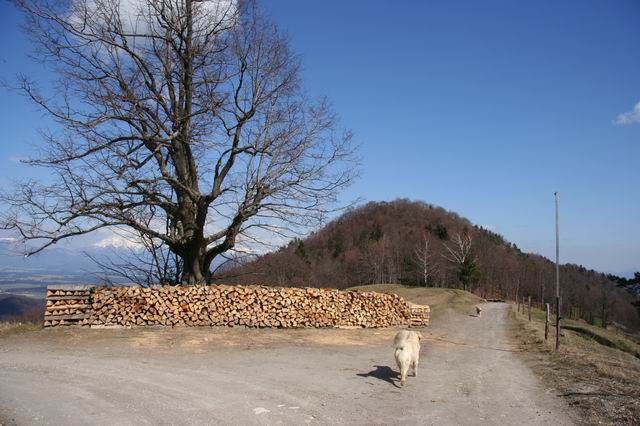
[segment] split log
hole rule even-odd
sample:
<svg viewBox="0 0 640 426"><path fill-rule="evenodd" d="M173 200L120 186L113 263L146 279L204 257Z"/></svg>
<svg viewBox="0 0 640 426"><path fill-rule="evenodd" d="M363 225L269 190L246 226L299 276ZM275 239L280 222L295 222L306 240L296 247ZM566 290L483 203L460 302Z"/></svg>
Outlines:
<svg viewBox="0 0 640 426"><path fill-rule="evenodd" d="M91 297L91 295L65 295L63 296L49 296L48 295L47 300L55 301L60 300L89 300Z"/></svg>
<svg viewBox="0 0 640 426"><path fill-rule="evenodd" d="M45 313L45 318L47 321L64 320L78 320L87 319L89 318L89 314L67 315L46 315Z"/></svg>

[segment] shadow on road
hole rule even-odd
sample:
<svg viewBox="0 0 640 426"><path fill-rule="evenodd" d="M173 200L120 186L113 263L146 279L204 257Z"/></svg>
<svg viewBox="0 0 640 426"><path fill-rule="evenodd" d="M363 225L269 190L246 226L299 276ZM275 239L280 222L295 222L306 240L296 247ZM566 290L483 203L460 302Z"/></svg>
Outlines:
<svg viewBox="0 0 640 426"><path fill-rule="evenodd" d="M397 383L400 377L399 373L393 370L387 366L374 366L375 369L367 373L358 373L357 376L364 377L372 377L381 380L385 381L392 384L396 387L399 387Z"/></svg>

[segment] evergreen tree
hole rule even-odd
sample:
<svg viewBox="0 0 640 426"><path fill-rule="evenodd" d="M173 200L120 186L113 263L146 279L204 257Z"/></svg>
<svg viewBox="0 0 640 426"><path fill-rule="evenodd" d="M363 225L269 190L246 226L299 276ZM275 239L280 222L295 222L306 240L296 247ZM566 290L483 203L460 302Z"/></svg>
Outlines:
<svg viewBox="0 0 640 426"><path fill-rule="evenodd" d="M473 258L474 257L469 256L461 263L457 275L458 279L463 283L464 290L469 291L470 289L470 285L479 280L481 276L481 272L477 263Z"/></svg>

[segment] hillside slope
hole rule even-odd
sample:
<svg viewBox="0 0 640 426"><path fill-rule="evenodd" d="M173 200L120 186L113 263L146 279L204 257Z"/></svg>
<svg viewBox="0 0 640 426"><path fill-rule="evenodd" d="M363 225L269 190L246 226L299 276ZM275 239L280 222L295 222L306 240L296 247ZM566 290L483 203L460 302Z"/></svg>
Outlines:
<svg viewBox="0 0 640 426"><path fill-rule="evenodd" d="M429 305L431 308L431 317L435 319L448 310L452 309L464 314L475 314L475 305L483 303L483 299L473 294L460 289L438 288L429 288L413 286L405 286L394 284L361 285L350 289L366 291L396 294L413 303L423 305Z"/></svg>
<svg viewBox="0 0 640 426"><path fill-rule="evenodd" d="M42 322L43 321L45 301L42 299L37 299L23 296L8 294L0 294L0 321Z"/></svg>
<svg viewBox="0 0 640 426"><path fill-rule="evenodd" d="M519 313L514 305L511 316L518 322L513 334L522 342L524 351L534 354L526 359L549 389L557 389L558 396L562 396L569 405L578 409L583 418L581 424L590 425L638 425L640 421L640 344L636 341L618 330L604 330L599 327L590 326L579 321L563 320L561 346L560 354L553 351L554 339L544 340L544 312L533 309L532 321L528 321L527 312Z"/></svg>
<svg viewBox="0 0 640 426"><path fill-rule="evenodd" d="M390 283L438 287L461 288L485 297L513 298L531 295L535 307L553 300L555 284L555 265L540 255L523 253L516 245L507 241L500 235L476 225L454 213L433 205L405 200L398 200L391 202L372 202L346 213L303 240L293 240L286 246L252 261L220 272L216 277L217 281L241 283L262 283L285 286L307 286L343 288L366 284ZM606 275L575 265L562 265L561 278L564 316L579 317L592 322L613 320L636 328L640 323L637 310L631 303L633 296L615 285Z"/></svg>

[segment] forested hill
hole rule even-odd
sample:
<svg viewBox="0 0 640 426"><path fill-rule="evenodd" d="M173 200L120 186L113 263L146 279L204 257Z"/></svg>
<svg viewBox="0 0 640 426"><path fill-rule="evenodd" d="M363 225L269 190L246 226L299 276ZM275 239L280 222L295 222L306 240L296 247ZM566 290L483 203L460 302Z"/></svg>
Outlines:
<svg viewBox="0 0 640 426"><path fill-rule="evenodd" d="M550 260L538 255L524 253L500 235L473 224L456 214L426 203L403 200L390 202L372 202L348 212L303 240L293 240L286 246L246 264L218 274L217 281L244 283L264 283L283 286L309 286L342 288L371 283L395 283L444 287L465 288L484 297L505 297L513 300L518 295L531 296L536 306L553 300L555 293L555 266ZM568 264L561 267L561 290L564 316L580 317L590 322L616 321L636 328L640 323L637 309L633 306L634 298L631 293L619 287L604 274L575 265Z"/></svg>

